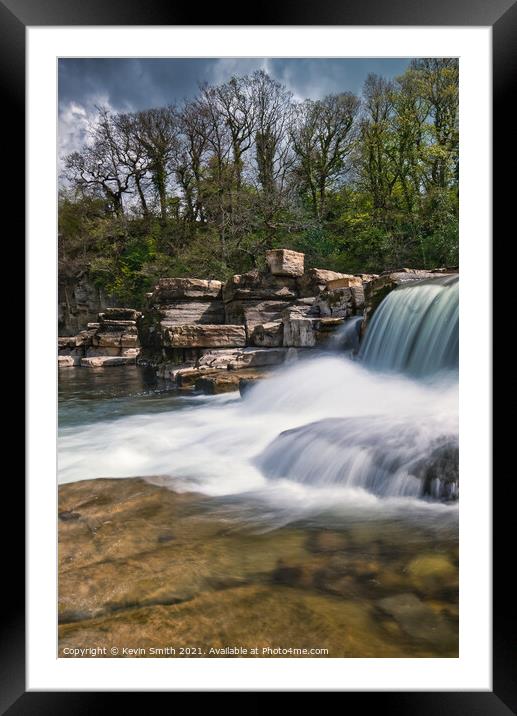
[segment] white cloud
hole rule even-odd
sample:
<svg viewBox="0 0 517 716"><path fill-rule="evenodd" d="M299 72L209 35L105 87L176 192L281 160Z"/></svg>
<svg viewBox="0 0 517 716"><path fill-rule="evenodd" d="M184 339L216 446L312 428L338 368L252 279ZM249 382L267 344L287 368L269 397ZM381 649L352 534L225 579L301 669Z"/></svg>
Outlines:
<svg viewBox="0 0 517 716"><path fill-rule="evenodd" d="M64 158L69 154L75 151L79 151L89 140L89 128L95 125L98 114L96 107L104 107L112 109L107 95L98 95L89 99L87 103L83 103L73 100L60 105L58 123L58 138L59 172L64 169Z"/></svg>

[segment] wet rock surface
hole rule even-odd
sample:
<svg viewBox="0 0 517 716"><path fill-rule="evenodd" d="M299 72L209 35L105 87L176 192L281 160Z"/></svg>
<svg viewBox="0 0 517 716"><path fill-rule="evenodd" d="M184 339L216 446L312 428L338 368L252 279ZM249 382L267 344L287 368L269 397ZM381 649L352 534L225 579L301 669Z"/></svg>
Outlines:
<svg viewBox="0 0 517 716"><path fill-rule="evenodd" d="M255 528L234 505L194 494L178 494L164 487L158 477L151 482L133 478L88 480L59 486L59 655L66 656L65 649L100 646L146 650L132 656L150 656L149 649L175 645L179 652L162 656L181 656L178 648L195 646L204 651L225 647L327 649L323 657L457 657L457 535L437 537L435 533L386 521L378 524L353 522L341 529L323 529L307 524L267 530ZM197 653L190 656L218 656L213 653Z"/></svg>

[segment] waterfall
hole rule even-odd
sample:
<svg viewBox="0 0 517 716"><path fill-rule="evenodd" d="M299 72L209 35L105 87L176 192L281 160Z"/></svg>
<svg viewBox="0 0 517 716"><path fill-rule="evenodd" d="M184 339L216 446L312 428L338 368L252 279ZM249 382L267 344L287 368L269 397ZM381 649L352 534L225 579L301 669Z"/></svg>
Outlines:
<svg viewBox="0 0 517 716"><path fill-rule="evenodd" d="M319 514L323 507L373 511L385 515L390 508L404 515L423 510L430 516L456 510L451 501L458 497L458 391L457 368L458 340L458 278L444 277L392 291L377 308L360 350L360 360L350 360L345 351L353 348L360 319L353 319L343 329L341 351L318 352L276 370L270 377L253 385L242 399L237 393L211 397L181 395L171 396L169 410L156 412L140 403L107 419L104 413L98 422L64 427L60 430L59 453L60 482L91 478L93 464L98 477L158 476L175 489L201 492L213 496L261 495L274 510L282 509L285 520L297 519L300 514Z"/></svg>
<svg viewBox="0 0 517 716"><path fill-rule="evenodd" d="M427 376L443 371L458 369L459 280L457 276L447 276L402 287L390 292L377 309L369 326L359 353L359 358L368 366L376 370L402 372L417 377Z"/></svg>

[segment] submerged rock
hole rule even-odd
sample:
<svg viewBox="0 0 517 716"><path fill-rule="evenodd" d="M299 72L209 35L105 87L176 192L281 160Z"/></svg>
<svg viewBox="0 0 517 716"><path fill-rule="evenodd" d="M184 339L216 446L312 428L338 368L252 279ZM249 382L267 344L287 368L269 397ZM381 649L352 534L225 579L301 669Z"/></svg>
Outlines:
<svg viewBox="0 0 517 716"><path fill-rule="evenodd" d="M396 620L403 631L416 640L421 640L439 645L456 643L458 636L456 628L442 616L436 613L412 593L406 593L384 598L377 603L379 609Z"/></svg>
<svg viewBox="0 0 517 716"><path fill-rule="evenodd" d="M367 556L360 576L359 560L341 560L341 553L334 551L306 551L307 533L302 529L289 527L257 533L237 519L232 520L229 504L200 495L171 492L156 478L151 482L136 478L86 480L59 486L59 655L67 656L63 649L85 648L103 645L120 649L119 656L181 656L179 646L199 645L208 652L192 655L210 658L229 645L261 649L257 655L249 652L243 656L311 656L303 653L273 653L267 649L291 647L297 649L326 648L325 657L424 657L457 655L455 620L434 612L427 602L401 591L388 600L368 600ZM137 650L131 654L121 652L129 646ZM174 653L165 650L172 645L179 649Z"/></svg>
<svg viewBox="0 0 517 716"><path fill-rule="evenodd" d="M434 499L449 500L458 495L457 435L447 434L439 420L430 418L416 423L410 418L390 416L328 418L285 431L276 437L256 460L264 475L272 479L287 479L314 485L360 488L377 495L394 496L430 497ZM440 467L436 469L436 460Z"/></svg>

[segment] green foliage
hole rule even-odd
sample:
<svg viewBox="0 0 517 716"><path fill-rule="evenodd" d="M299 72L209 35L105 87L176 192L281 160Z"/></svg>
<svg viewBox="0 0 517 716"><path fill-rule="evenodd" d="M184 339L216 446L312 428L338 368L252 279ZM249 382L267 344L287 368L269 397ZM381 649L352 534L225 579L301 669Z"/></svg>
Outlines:
<svg viewBox="0 0 517 716"><path fill-rule="evenodd" d="M341 95L307 105L291 131L293 160L281 186L273 176L278 148L270 129L255 136L256 175L241 157L211 153L196 165L176 164L176 188L165 188L164 164L150 163L151 180L147 185L155 190L145 211L134 203L129 207L115 206L111 195L76 184L74 189L63 190L59 203L59 275L70 280L87 272L96 285L119 302L140 308L145 294L163 276L196 276L222 279L264 265L264 252L270 248L291 248L306 253L306 265L351 273L374 273L401 267L427 268L458 265L458 69L456 60L417 60L393 83L372 75L367 80L358 116L353 96ZM335 157L316 151L334 122L338 132L327 135L336 145ZM168 123L172 115L156 113L157 121ZM171 160L164 148L161 161Z"/></svg>

